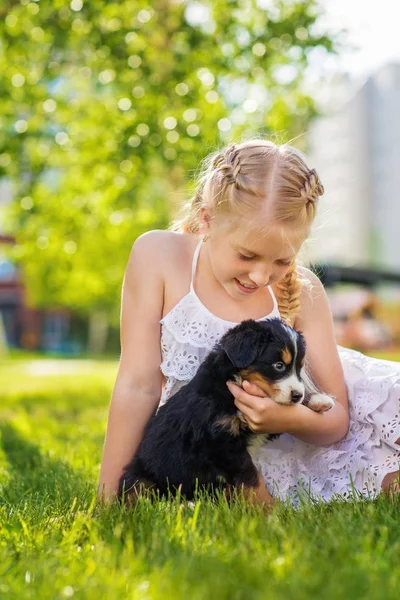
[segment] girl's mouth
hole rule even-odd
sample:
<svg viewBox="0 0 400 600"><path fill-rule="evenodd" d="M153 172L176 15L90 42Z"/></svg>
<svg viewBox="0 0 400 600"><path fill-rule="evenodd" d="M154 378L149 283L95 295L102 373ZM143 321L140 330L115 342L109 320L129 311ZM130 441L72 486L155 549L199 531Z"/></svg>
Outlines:
<svg viewBox="0 0 400 600"><path fill-rule="evenodd" d="M251 285L241 283L237 278L234 278L236 284L240 291L241 291L244 293L249 294L253 293L260 288L257 286L249 286Z"/></svg>

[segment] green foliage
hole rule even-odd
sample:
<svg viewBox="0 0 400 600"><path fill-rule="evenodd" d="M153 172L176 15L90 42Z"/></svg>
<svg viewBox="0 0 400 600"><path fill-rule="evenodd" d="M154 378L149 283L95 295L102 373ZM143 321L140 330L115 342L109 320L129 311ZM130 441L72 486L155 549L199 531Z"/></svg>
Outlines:
<svg viewBox="0 0 400 600"><path fill-rule="evenodd" d="M11 0L0 7L0 176L11 182L14 196L5 225L16 235L19 244L12 256L22 264L30 301L38 306L64 305L85 314L96 308L106 310L117 323L121 282L132 241L145 230L165 227L178 204L190 195L188 178L196 171L203 156L225 142L255 134L276 132L287 138L303 133L314 106L312 100L304 91L302 84L310 52L316 47L333 51L331 39L317 32L318 9L315 0L255 0L203 2L180 0L156 0L150 4L141 0L121 0L115 1Z"/></svg>
<svg viewBox="0 0 400 600"><path fill-rule="evenodd" d="M107 413L107 405L117 368L116 362L74 361L10 361L4 362L0 377L0 386L3 392L0 414L0 597L9 600L31 598L46 600L70 597L89 600L126 598L156 600L168 598L204 600L215 599L261 600L314 599L335 600L345 598L369 600L394 599L398 597L400 537L399 500L391 504L385 499L343 502L340 498L327 504L306 504L298 510L282 505L267 519L260 510L248 507L240 498L231 508L221 499L216 505L200 494L194 506L178 500L153 503L143 499L134 510L128 511L115 504L103 508L95 499Z"/></svg>

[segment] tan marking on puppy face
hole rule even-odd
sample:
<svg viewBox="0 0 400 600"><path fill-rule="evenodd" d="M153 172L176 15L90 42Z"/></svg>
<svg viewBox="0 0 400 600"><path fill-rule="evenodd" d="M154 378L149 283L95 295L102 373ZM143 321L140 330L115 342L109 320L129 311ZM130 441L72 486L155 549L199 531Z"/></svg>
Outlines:
<svg viewBox="0 0 400 600"><path fill-rule="evenodd" d="M284 363L288 365L291 364L291 363L293 359L291 351L287 348L285 348L282 353L282 359Z"/></svg>
<svg viewBox="0 0 400 600"><path fill-rule="evenodd" d="M279 387L271 384L270 382L263 377L260 373L256 372L249 371L245 369L245 370L240 371L240 375L242 379L259 386L270 398L274 398L280 391Z"/></svg>
<svg viewBox="0 0 400 600"><path fill-rule="evenodd" d="M233 415L229 416L223 417L214 422L215 424L220 426L228 431L231 435L235 436L239 436L242 429L247 428L247 424L245 420L238 415Z"/></svg>

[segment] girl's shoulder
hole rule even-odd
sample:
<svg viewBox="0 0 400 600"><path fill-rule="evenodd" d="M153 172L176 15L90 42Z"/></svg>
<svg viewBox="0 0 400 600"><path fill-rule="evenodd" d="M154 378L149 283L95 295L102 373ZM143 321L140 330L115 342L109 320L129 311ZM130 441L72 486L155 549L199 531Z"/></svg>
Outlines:
<svg viewBox="0 0 400 600"><path fill-rule="evenodd" d="M135 241L133 245L132 252L141 258L144 265L151 266L157 270L160 276L166 281L171 274L175 273L181 269L186 270L191 263L194 250L198 240L197 236L190 234L175 232L167 230L152 230L139 236Z"/></svg>
<svg viewBox="0 0 400 600"><path fill-rule="evenodd" d="M182 251L183 249L192 247L197 242L193 241L198 238L195 235L167 230L151 230L142 234L135 240L133 245L137 248L139 247L146 251L146 250L163 252L171 252Z"/></svg>
<svg viewBox="0 0 400 600"><path fill-rule="evenodd" d="M329 305L329 301L324 287L321 281L315 273L308 268L301 266L297 266L296 271L301 284L299 301L300 303L300 308L295 320L296 327L300 325L301 326L311 318L315 319L317 314L320 309L324 309L324 313L330 310Z"/></svg>

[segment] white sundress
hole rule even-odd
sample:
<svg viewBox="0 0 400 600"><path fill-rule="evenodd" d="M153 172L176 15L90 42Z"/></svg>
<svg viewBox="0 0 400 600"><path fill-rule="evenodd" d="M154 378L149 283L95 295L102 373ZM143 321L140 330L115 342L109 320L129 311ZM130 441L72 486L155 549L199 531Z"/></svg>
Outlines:
<svg viewBox="0 0 400 600"><path fill-rule="evenodd" d="M395 443L400 437L400 363L371 358L356 351L338 346L349 398L350 426L347 436L339 442L326 446L311 445L288 434L283 434L278 438L263 445L254 460L263 476L268 490L274 496L298 506L302 498L312 498L328 501L338 495L346 499L353 497L357 499L376 496L381 490L382 481L387 473L397 471L400 467L400 446ZM217 317L205 307L195 293L193 282L202 239L194 251L190 290L161 321L161 341L162 363L160 367L165 379L160 402L160 406L183 385L192 379L204 358L226 331L237 324ZM259 320L264 320L280 316L274 292L269 288L274 304L273 312Z"/></svg>

